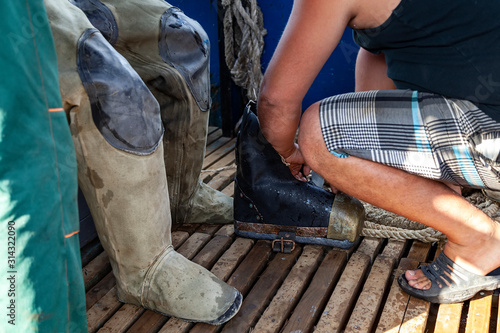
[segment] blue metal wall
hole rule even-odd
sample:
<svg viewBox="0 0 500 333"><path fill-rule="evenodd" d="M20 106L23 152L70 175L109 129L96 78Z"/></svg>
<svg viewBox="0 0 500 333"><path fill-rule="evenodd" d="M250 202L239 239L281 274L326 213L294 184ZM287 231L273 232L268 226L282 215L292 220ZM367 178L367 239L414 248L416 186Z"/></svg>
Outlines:
<svg viewBox="0 0 500 333"><path fill-rule="evenodd" d="M304 110L311 104L323 98L342 93L353 91L354 87L354 66L357 53L359 48L352 40L352 32L348 27L339 45L321 71L304 100L303 106ZM219 39L218 30L217 0L170 0L169 3L182 9L186 14L200 23L208 33L211 43L211 63L213 110L211 120L211 124L220 126L220 112L217 112L220 104L220 95L219 91L220 83L219 51L217 43ZM264 16L264 25L268 32L265 38L265 46L262 58L263 72L268 64L285 26L292 8L293 0L257 0Z"/></svg>

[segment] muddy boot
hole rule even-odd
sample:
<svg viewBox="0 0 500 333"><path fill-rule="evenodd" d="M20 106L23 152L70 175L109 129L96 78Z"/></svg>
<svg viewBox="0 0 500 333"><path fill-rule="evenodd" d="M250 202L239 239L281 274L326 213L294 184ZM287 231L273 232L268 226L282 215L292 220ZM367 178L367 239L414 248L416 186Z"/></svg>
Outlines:
<svg viewBox="0 0 500 333"><path fill-rule="evenodd" d="M360 234L364 219L364 209L361 203L356 199L341 193L336 195L312 184L295 179L287 166L283 164L279 155L262 135L257 117L251 110L256 104L250 103L245 110L240 131L237 138L236 153L237 174L235 183L234 204L235 232L240 236L273 240L274 249L285 252L291 251L295 242L333 246L347 249L352 246Z"/></svg>
<svg viewBox="0 0 500 333"><path fill-rule="evenodd" d="M165 165L168 181L172 216L174 223L232 223L232 198L213 189L201 182L200 177L205 151L210 103L210 83L209 64L210 46L208 37L201 26L178 9L161 0L133 0L129 1L115 0L92 1L87 0L73 0L88 16L90 20L107 38L117 51L123 55L142 78L160 104L161 115L165 130L163 141L165 156Z"/></svg>
<svg viewBox="0 0 500 333"><path fill-rule="evenodd" d="M200 266L188 260L173 249L170 235L171 221L162 142L163 130L158 103L137 74L123 57L111 47L99 31L92 26L82 11L65 0L45 1L57 50L61 91L64 108L68 116L77 156L79 184L89 205L100 240L109 257L116 280L118 297L121 301L143 307L171 316L191 321L219 324L226 322L238 311L241 303L241 294Z"/></svg>

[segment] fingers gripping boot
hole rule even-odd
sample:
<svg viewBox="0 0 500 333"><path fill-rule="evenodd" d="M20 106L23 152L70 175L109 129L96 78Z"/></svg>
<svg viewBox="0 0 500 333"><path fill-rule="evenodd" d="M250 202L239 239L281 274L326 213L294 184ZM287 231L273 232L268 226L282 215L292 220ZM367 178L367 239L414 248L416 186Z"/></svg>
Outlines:
<svg viewBox="0 0 500 333"><path fill-rule="evenodd" d="M178 9L161 0L135 0L129 1L107 0L100 1L72 0L85 11L93 24L104 31L117 51L125 57L139 74L160 104L161 115L165 129L163 141L173 223L228 223L232 222L232 199L227 196L204 185L199 178L204 158L210 105L210 87L209 64L210 45L207 35L200 25Z"/></svg>
<svg viewBox="0 0 500 333"><path fill-rule="evenodd" d="M240 236L268 239L277 239L280 232L286 232L295 235L295 241L302 243L320 244L344 248L348 248L352 246L360 234L364 218L364 208L358 200L344 194L333 194L308 182L302 182L294 178L277 153L261 133L257 117L251 110L255 105L251 102L245 110L236 146L236 152L237 174L235 184L234 206L235 232Z"/></svg>
<svg viewBox="0 0 500 333"><path fill-rule="evenodd" d="M119 300L144 307L164 314L192 321L220 324L229 319L236 313L241 303L241 296L238 291L218 279L204 268L191 262L173 250L170 231L171 221L163 154L162 136L163 131L157 102L125 59L114 50L91 24L80 10L65 0L45 2L57 48L63 104L69 118L71 131L77 154L79 184L89 205L101 242L109 257L116 280Z"/></svg>

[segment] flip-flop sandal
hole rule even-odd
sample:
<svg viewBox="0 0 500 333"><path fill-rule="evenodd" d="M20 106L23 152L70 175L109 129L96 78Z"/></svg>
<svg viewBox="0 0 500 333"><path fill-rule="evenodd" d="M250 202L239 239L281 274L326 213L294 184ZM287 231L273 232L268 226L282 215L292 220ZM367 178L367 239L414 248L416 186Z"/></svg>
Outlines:
<svg viewBox="0 0 500 333"><path fill-rule="evenodd" d="M450 259L442 252L438 256L435 261L430 264L419 266L426 277L430 279L431 283L431 288L424 290L414 288L409 285L404 273L398 278L398 283L403 290L410 295L434 303L444 304L461 302L471 298L480 291L485 290L494 290L500 287L500 273L498 268L486 276L482 276L472 273L461 267Z"/></svg>

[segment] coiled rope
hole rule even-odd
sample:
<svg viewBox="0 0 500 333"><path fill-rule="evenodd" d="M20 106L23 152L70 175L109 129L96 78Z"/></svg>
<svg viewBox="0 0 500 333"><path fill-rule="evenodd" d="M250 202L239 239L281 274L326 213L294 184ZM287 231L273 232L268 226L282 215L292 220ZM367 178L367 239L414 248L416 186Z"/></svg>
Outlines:
<svg viewBox="0 0 500 333"><path fill-rule="evenodd" d="M378 238L389 238L398 240L413 239L425 242L436 242L446 239L445 235L434 229L392 213L386 211L365 203L366 219L361 235L364 236ZM500 218L500 204L485 197L479 192L475 192L467 198L470 202L480 209L489 216L495 219Z"/></svg>
<svg viewBox="0 0 500 333"><path fill-rule="evenodd" d="M263 15L255 0L248 0L244 1L246 6L243 5L241 0L222 0L222 5L225 10L223 22L224 29L225 59L233 80L235 84L245 89L248 100L257 100L257 97L262 79L262 72L260 59L264 48L264 37L267 32L263 25Z"/></svg>

